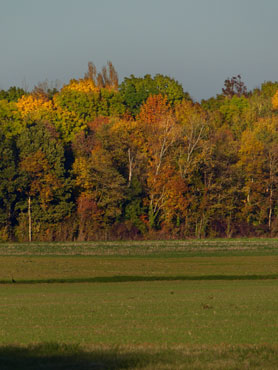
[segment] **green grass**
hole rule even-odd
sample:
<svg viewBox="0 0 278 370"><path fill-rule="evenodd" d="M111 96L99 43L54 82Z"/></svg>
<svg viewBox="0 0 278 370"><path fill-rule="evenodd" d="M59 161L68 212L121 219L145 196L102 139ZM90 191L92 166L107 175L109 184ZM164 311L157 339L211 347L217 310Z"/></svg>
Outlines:
<svg viewBox="0 0 278 370"><path fill-rule="evenodd" d="M0 256L0 283L10 283L13 279L16 283L41 282L105 282L170 280L223 279L278 279L278 256L256 256L196 257L171 257L165 258L149 256L143 259L139 257L131 257L67 256L61 256L57 257L51 256Z"/></svg>
<svg viewBox="0 0 278 370"><path fill-rule="evenodd" d="M245 368L270 369L278 367L277 345L278 307L278 281L205 281L149 282L93 284L9 285L0 286L0 366L1 370L20 369L237 369Z"/></svg>
<svg viewBox="0 0 278 370"><path fill-rule="evenodd" d="M277 250L278 240L258 239L235 239L197 241L93 243L65 243L0 244L0 369L210 369L278 369L278 255Z"/></svg>
<svg viewBox="0 0 278 370"><path fill-rule="evenodd" d="M257 281L180 281L116 283L72 284L2 285L0 292L0 344L19 343L23 344L44 342L75 343L124 344L122 345L147 343L154 344L222 344L256 344L277 342L278 315L278 281L274 280Z"/></svg>

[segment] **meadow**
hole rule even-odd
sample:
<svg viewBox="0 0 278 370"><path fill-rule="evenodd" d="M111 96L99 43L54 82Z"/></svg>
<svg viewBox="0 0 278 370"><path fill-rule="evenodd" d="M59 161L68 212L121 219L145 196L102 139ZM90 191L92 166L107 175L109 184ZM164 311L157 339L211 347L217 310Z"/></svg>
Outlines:
<svg viewBox="0 0 278 370"><path fill-rule="evenodd" d="M278 368L278 239L240 239L224 240L220 239L199 241L160 241L128 242L0 244L0 369L14 369L250 369L269 369Z"/></svg>

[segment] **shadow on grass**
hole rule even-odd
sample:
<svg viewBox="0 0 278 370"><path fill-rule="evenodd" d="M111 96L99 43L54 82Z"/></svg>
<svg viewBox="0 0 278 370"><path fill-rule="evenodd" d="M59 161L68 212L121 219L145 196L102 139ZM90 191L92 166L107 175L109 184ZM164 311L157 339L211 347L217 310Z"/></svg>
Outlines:
<svg viewBox="0 0 278 370"><path fill-rule="evenodd" d="M87 370L96 369L100 370L139 369L188 369L192 370L203 369L225 370L246 369L278 369L277 345L266 344L252 345L230 345L226 344L212 345L177 345L172 348L148 345L144 346L131 345L115 347L107 345L91 345L84 348L78 345L50 343L43 343L24 346L17 346L13 345L0 347L0 370L7 370Z"/></svg>
<svg viewBox="0 0 278 370"><path fill-rule="evenodd" d="M221 280L269 280L278 279L278 274L268 274L266 275L262 274L260 275L206 275L192 276L188 275L166 276L151 276L123 275L111 276L105 277L71 278L29 279L22 279L0 280L0 284L34 284L49 283L47 284L56 283L110 283L133 282L138 282L169 281L200 281Z"/></svg>
<svg viewBox="0 0 278 370"><path fill-rule="evenodd" d="M50 343L41 343L43 344L30 345L26 347L20 346L4 346L0 347L0 370L41 370L39 369L47 370L70 370L107 369L111 370L120 369L127 369L140 368L156 362L155 355L141 351L126 351L122 352L115 347L109 348L96 347L95 349L86 351L77 345Z"/></svg>

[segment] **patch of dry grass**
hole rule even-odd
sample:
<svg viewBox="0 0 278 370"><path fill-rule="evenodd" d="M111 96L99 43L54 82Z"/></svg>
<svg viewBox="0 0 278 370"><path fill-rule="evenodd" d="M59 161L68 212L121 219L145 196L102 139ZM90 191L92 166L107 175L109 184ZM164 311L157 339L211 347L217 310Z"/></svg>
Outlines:
<svg viewBox="0 0 278 370"><path fill-rule="evenodd" d="M259 255L264 254L278 255L278 239L256 239L241 238L237 239L215 239L193 240L178 240L156 241L138 241L92 242L66 242L44 243L35 242L31 243L0 243L0 255L46 255L81 255L104 256L187 256L234 255Z"/></svg>

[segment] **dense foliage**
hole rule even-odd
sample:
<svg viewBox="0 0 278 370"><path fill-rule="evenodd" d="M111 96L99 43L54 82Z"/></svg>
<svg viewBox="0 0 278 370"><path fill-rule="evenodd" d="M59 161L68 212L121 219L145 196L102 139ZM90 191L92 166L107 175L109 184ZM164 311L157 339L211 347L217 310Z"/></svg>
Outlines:
<svg viewBox="0 0 278 370"><path fill-rule="evenodd" d="M72 80L60 89L50 89L42 84L29 93L15 87L0 93L0 240L83 240L137 238L169 238L266 235L273 236L278 235L278 83L266 82L261 87L249 92L239 76L226 80L221 94L200 103L194 102L178 82L167 76L160 75L137 78L132 75L119 84L116 72L111 62L98 74L93 64L89 63L88 71L82 79Z"/></svg>

